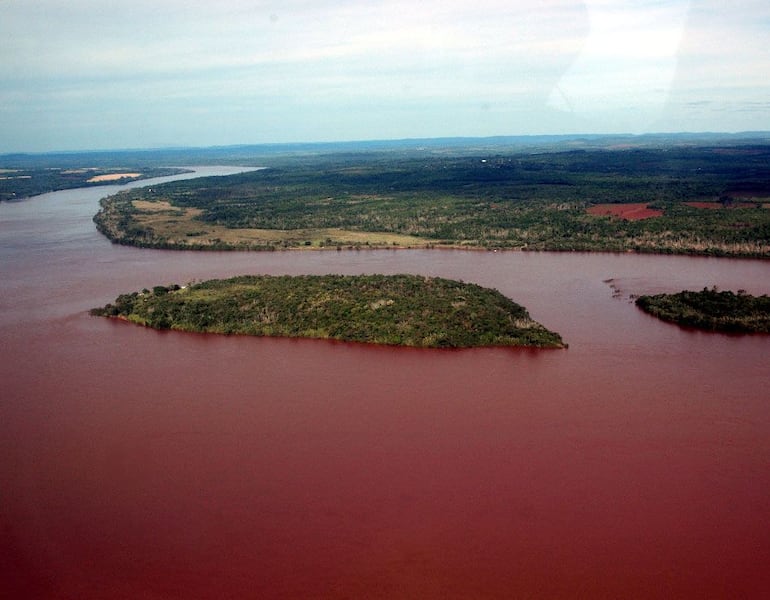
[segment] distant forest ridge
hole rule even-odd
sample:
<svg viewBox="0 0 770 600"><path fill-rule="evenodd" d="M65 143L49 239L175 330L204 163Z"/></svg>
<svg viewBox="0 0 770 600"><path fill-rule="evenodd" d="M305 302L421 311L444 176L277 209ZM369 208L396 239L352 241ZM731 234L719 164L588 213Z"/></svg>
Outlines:
<svg viewBox="0 0 770 600"><path fill-rule="evenodd" d="M417 138L413 139L296 143L274 143L248 144L202 147L177 147L29 153L14 153L0 154L0 168L12 168L19 169L52 166L67 168L89 166L107 168L129 165L140 166L182 166L212 164L251 165L255 159L285 155L301 154L361 152L456 153L462 154L487 153L494 150L502 152L523 151L557 151L582 148L593 149L660 147L685 144L721 144L738 145L770 143L770 132L706 133L605 134L574 134L474 137Z"/></svg>

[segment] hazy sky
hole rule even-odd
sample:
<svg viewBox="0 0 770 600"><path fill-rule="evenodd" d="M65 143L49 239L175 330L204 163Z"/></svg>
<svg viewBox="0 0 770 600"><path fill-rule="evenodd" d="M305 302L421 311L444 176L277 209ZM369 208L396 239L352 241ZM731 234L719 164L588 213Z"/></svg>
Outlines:
<svg viewBox="0 0 770 600"><path fill-rule="evenodd" d="M770 3L766 0L371 0L225 0L221 2L169 0L0 0L0 152L252 143L568 133L770 130Z"/></svg>

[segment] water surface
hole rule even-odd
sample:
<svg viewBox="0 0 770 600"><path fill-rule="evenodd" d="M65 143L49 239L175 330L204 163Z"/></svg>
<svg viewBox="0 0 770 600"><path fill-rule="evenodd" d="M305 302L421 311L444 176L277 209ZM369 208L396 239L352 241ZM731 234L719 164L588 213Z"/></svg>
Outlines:
<svg viewBox="0 0 770 600"><path fill-rule="evenodd" d="M171 252L115 246L96 232L91 218L110 187L59 192L0 206L0 576L14 597L65 598L389 598L762 597L770 594L770 392L770 337L697 333L662 323L634 308L629 295L710 286L770 294L770 262L665 256L443 251L381 251L233 253ZM88 316L87 310L126 292L156 285L251 273L404 273L451 277L499 288L571 344L569 350L415 350L308 340L264 339L161 332Z"/></svg>

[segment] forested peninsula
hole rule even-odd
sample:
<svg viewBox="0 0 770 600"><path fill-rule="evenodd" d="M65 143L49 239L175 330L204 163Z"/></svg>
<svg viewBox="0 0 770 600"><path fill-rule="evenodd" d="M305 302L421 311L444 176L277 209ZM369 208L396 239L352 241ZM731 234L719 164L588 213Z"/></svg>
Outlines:
<svg viewBox="0 0 770 600"><path fill-rule="evenodd" d="M588 149L529 153L466 149L467 154L370 152L266 158L264 170L223 177L204 178L175 182L122 193L103 200L95 221L99 230L116 243L155 248L235 250L409 248L453 248L674 253L742 257L770 258L770 145L757 144L730 146L679 146L662 148Z"/></svg>
<svg viewBox="0 0 770 600"><path fill-rule="evenodd" d="M185 285L157 286L152 289L120 295L115 302L91 311L92 315L118 318L157 329L264 336L318 338L391 345L433 348L459 348L493 346L525 346L547 348L566 348L560 336L533 320L525 309L496 290L454 280L407 275L374 275L272 276L262 275L208 281Z"/></svg>
<svg viewBox="0 0 770 600"><path fill-rule="evenodd" d="M644 295L636 299L637 306L646 312L663 320L684 326L713 331L744 333L770 333L770 298L766 295L755 297L741 290L736 293L729 291L720 291L715 288L705 288L701 291L684 291L672 294Z"/></svg>

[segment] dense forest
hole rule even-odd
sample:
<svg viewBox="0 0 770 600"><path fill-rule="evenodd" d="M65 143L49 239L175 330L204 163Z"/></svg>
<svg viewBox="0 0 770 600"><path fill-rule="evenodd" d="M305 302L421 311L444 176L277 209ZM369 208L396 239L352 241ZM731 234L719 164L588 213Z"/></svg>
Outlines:
<svg viewBox="0 0 770 600"><path fill-rule="evenodd" d="M267 169L225 177L188 180L120 194L105 200L95 220L100 230L115 242L158 248L274 249L312 247L465 247L495 249L621 251L760 257L770 257L770 146L757 144L733 146L687 145L658 148L585 149L555 152L439 153L406 156L397 153L373 152L285 156L266 160ZM650 210L649 218L635 219L589 212L592 206L637 204Z"/></svg>
<svg viewBox="0 0 770 600"><path fill-rule="evenodd" d="M160 286L119 296L115 303L90 311L93 315L120 318L154 328L244 335L319 338L392 345L425 347L529 346L542 347L565 347L559 335L548 330L532 319L524 308L495 290L453 280L406 275L379 275L357 276L327 275L323 276L243 276L225 280L214 280L183 286Z"/></svg>
<svg viewBox="0 0 770 600"><path fill-rule="evenodd" d="M677 293L638 297L635 302L641 309L663 320L690 327L714 331L750 333L770 333L770 298L766 295L755 297L741 290L736 293L729 291L720 291L715 288L705 288L701 291L684 291Z"/></svg>

